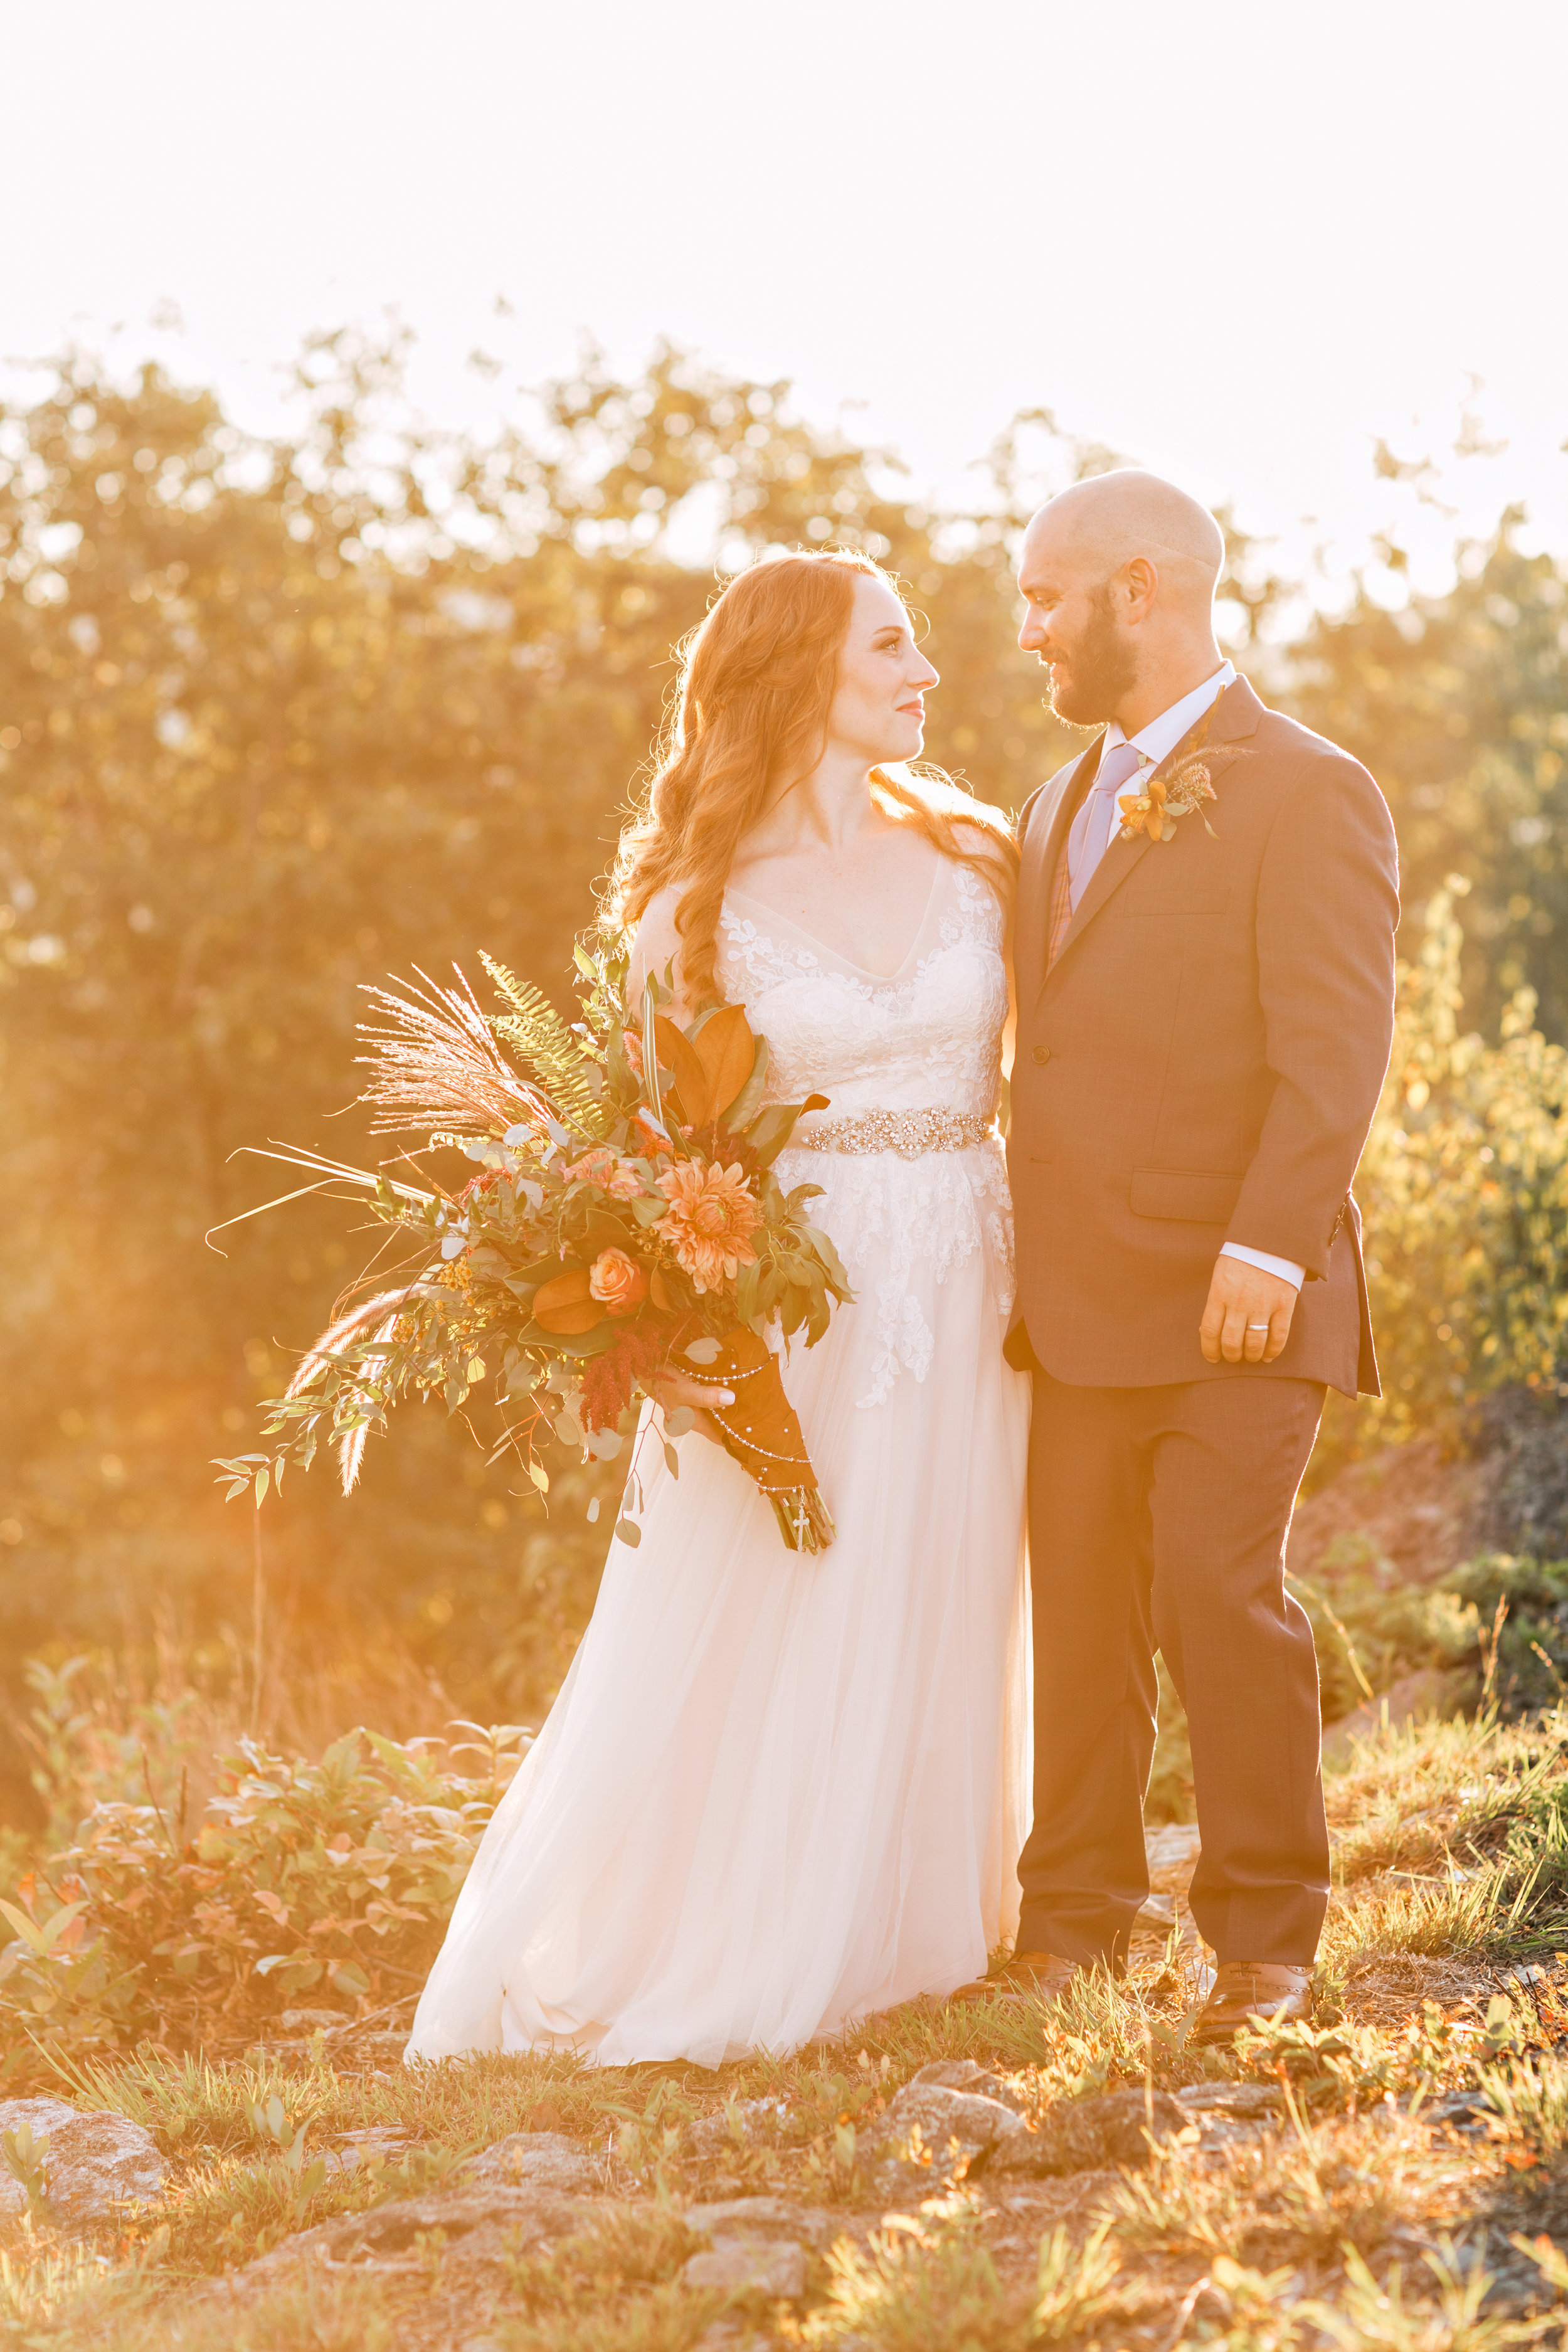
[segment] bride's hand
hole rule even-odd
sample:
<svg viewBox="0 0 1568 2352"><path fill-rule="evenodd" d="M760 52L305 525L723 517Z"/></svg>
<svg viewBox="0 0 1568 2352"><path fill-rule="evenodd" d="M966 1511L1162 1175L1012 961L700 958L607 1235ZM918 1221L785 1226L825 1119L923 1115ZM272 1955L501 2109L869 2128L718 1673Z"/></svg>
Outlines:
<svg viewBox="0 0 1568 2352"><path fill-rule="evenodd" d="M735 1401L732 1391L700 1383L682 1374L669 1371L654 1383L654 1391L659 1405L666 1413L684 1407L693 1412L695 1429L710 1442L723 1447L723 1436L709 1408L710 1404L731 1405Z"/></svg>

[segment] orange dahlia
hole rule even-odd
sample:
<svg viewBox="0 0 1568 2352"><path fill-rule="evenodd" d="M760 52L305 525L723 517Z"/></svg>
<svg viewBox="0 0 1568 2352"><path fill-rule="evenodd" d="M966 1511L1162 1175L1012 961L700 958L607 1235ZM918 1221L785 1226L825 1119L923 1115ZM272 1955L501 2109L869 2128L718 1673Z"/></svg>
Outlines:
<svg viewBox="0 0 1568 2352"><path fill-rule="evenodd" d="M723 1279L733 1278L740 1266L755 1261L751 1237L761 1220L758 1207L746 1188L741 1166L688 1160L674 1164L657 1180L670 1206L655 1228L700 1293L716 1290Z"/></svg>

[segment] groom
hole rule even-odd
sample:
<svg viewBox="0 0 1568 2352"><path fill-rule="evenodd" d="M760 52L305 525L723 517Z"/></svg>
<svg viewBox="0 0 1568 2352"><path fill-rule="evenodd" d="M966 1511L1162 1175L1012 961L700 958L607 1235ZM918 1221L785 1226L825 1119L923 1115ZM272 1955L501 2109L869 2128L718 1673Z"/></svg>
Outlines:
<svg viewBox="0 0 1568 2352"><path fill-rule="evenodd" d="M1121 1967L1148 1885L1141 1813L1154 1748L1158 1649L1188 1710L1202 1849L1190 1895L1194 1920L1220 1962L1196 2038L1224 2041L1251 2014L1306 2017L1329 1881L1315 1655L1308 1620L1282 1584L1285 1537L1327 1389L1378 1393L1352 1178L1385 1075L1392 1029L1398 864L1389 812L1370 775L1345 752L1265 706L1220 655L1211 621L1223 537L1201 505L1154 476L1125 470L1076 485L1030 522L1018 578L1027 610L1019 642L1050 668L1053 709L1097 739L1026 803L1016 939L1018 1022L1009 1160L1017 1224L1018 1296L1007 1358L1035 1379L1029 1486L1037 1707L1034 1826L1020 1862L1023 1919L1003 1988L1054 1995L1086 1966Z"/></svg>

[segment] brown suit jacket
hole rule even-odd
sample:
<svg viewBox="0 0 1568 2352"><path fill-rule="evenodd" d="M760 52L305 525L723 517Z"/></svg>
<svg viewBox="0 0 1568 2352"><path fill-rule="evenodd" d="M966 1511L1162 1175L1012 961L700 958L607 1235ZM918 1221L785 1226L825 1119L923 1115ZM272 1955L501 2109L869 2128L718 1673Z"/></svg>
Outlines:
<svg viewBox="0 0 1568 2352"><path fill-rule="evenodd" d="M1206 808L1215 838L1191 814L1166 842L1111 840L1047 973L1047 938L1053 879L1071 821L1098 765L1099 743L1039 789L1024 810L1016 950L1018 1019L1008 1153L1017 1226L1018 1298L1008 1356L1074 1385L1138 1386L1261 1374L1265 1368L1207 1365L1197 1337L1216 1254L1226 1240L1300 1263L1307 1271L1289 1341L1268 1372L1379 1393L1356 1206L1349 1190L1385 1076L1392 1035L1398 857L1389 811L1368 772L1333 745L1265 706L1241 680L1223 697L1205 751L1217 799Z"/></svg>

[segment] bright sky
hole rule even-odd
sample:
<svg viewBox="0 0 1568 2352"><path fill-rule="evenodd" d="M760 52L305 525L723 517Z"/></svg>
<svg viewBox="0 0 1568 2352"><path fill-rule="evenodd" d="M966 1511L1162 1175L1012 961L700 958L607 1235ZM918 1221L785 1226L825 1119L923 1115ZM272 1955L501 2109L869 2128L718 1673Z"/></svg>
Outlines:
<svg viewBox="0 0 1568 2352"><path fill-rule="evenodd" d="M511 388L570 368L583 331L634 367L662 333L738 372L795 378L802 408L895 445L921 490L963 496L966 468L1019 407L1038 405L1282 538L1288 562L1328 540L1341 566L1393 521L1435 585L1458 530L1484 529L1509 499L1527 505L1534 537L1568 553L1568 201L1562 163L1568 17L1563 0L1321 0L1312 7L1234 0L784 0L769 7L731 0L275 0L242 9L203 0L84 1L9 12L8 230L0 291L0 356L47 354L68 332L215 383L242 423L278 426L277 369L306 331L396 309L417 333L416 396L437 422L476 420ZM1484 381L1470 404L1503 454L1447 462L1448 521L1371 474L1374 436L1411 457L1448 452L1473 376ZM465 369L476 345L507 362L493 389ZM170 301L184 319L181 336L148 323Z"/></svg>

